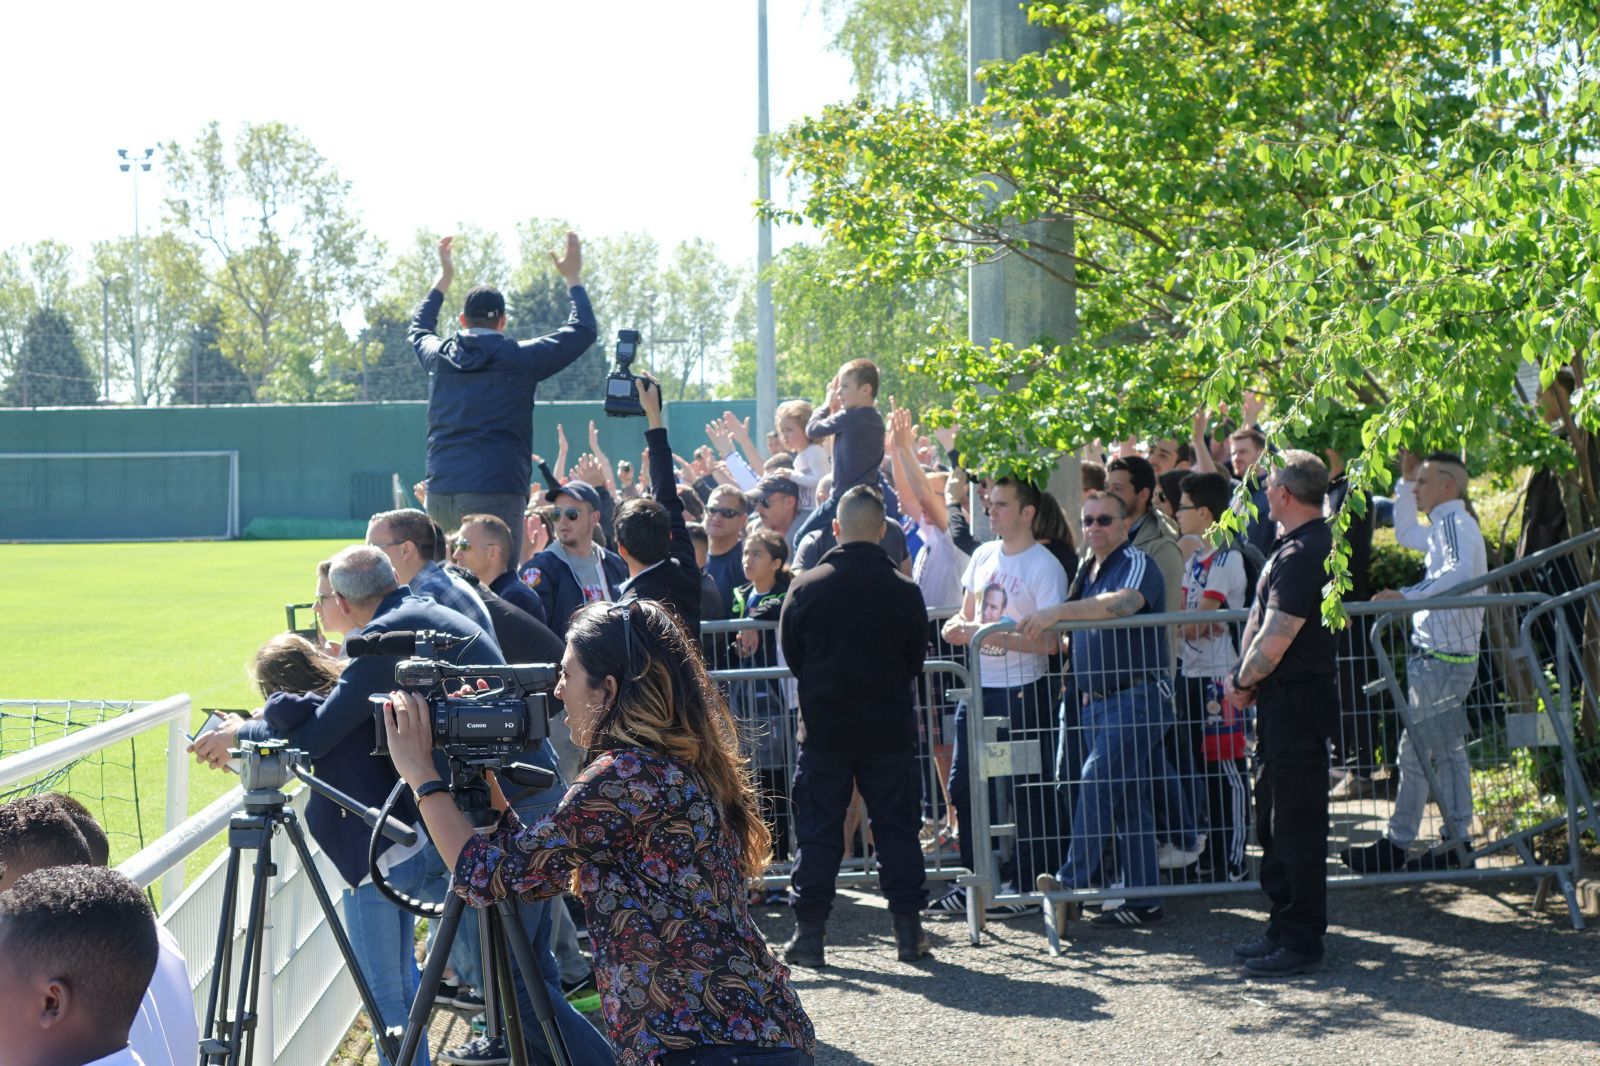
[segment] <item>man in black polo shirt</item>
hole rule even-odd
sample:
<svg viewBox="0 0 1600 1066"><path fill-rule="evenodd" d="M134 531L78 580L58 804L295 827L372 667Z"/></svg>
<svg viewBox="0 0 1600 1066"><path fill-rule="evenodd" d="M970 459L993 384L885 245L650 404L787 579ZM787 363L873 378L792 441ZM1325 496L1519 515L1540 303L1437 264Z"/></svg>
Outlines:
<svg viewBox="0 0 1600 1066"><path fill-rule="evenodd" d="M1108 880L1100 868L1109 843L1115 841L1122 879L1132 899L1097 916L1092 924L1107 929L1151 924L1162 919L1161 898L1138 891L1159 883L1153 800L1155 769L1161 738L1173 722L1165 626L1074 631L1070 639L1073 685L1067 697L1076 701L1077 717L1063 713L1064 731L1080 722L1085 750L1072 809L1070 846L1058 876L1040 872L1035 883L1039 891L1106 886ZM1108 620L1165 611L1165 579L1154 560L1129 542L1130 519L1125 501L1111 493L1090 492L1082 505L1082 526L1090 557L1080 569L1066 602L1033 613L1018 625L1024 636L1035 636L1065 620Z"/></svg>
<svg viewBox="0 0 1600 1066"><path fill-rule="evenodd" d="M919 587L897 570L879 545L885 521L884 501L874 488L856 485L841 497L833 526L839 545L791 585L781 612L779 629L782 651L797 680L800 706L799 749L792 792L798 847L791 885L791 904L798 920L795 934L784 950L789 964L816 967L824 964L824 934L843 848L844 820L854 786L864 798L901 961L915 961L931 953L918 916L927 901L923 856L918 842L920 790L916 758L915 681L921 676L927 644L926 610Z"/></svg>
<svg viewBox="0 0 1600 1066"><path fill-rule="evenodd" d="M1271 516L1283 530L1259 578L1239 664L1225 683L1227 698L1238 709L1258 705L1257 830L1263 853L1259 878L1272 906L1263 938L1234 948L1249 976L1272 978L1311 972L1322 966L1327 918L1326 892L1328 743L1337 726L1339 700L1336 676L1336 635L1322 622L1321 605L1333 540L1322 510L1329 482L1326 465L1310 452L1291 450L1283 453L1283 464L1268 478L1265 489Z"/></svg>

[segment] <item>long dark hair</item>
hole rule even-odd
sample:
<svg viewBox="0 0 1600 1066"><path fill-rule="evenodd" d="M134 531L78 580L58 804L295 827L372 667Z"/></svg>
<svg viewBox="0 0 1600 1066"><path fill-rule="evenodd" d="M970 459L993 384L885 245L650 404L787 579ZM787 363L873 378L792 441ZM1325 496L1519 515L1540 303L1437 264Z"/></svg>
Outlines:
<svg viewBox="0 0 1600 1066"><path fill-rule="evenodd" d="M771 852L771 835L760 815L748 765L740 754L737 728L724 699L707 674L696 645L671 613L654 601L644 600L621 604L595 603L580 609L571 619L566 640L592 686L599 687L607 676L619 680L617 697L595 726L586 746L593 751L627 747L646 748L691 767L716 802L733 840L739 845L742 870L751 878L764 874Z"/></svg>
<svg viewBox="0 0 1600 1066"><path fill-rule="evenodd" d="M1051 493L1041 491L1032 526L1034 539L1043 542L1052 542L1064 545L1069 553L1076 553L1076 546L1071 524L1059 503Z"/></svg>
<svg viewBox="0 0 1600 1066"><path fill-rule="evenodd" d="M268 640L257 652L250 673L263 697L269 697L278 692L328 694L340 678L343 667L341 663L321 653L304 637L291 633L282 633Z"/></svg>

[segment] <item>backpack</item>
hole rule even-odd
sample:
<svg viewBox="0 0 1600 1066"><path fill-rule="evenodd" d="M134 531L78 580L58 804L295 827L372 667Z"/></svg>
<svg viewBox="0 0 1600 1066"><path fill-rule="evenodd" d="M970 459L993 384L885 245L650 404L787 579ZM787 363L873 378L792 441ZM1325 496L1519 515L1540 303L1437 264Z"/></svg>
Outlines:
<svg viewBox="0 0 1600 1066"><path fill-rule="evenodd" d="M1246 586L1244 607L1249 608L1253 603L1260 575L1265 566L1266 558L1258 547L1241 536L1229 548L1239 552L1243 560L1246 579Z"/></svg>

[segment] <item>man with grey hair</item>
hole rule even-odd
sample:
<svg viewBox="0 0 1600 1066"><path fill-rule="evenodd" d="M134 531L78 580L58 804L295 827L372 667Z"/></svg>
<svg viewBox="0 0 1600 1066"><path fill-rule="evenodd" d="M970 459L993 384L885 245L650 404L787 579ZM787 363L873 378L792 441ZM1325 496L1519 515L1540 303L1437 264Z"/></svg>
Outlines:
<svg viewBox="0 0 1600 1066"><path fill-rule="evenodd" d="M1264 937L1233 948L1249 977L1281 978L1322 968L1327 921L1326 888L1328 743L1336 730L1340 705L1335 666L1337 642L1321 615L1326 563L1332 552L1331 530L1322 513L1330 477L1323 461L1305 450L1287 450L1264 486L1271 518L1282 530L1259 578L1249 620L1241 640L1241 658L1224 684L1225 696L1237 710L1258 706L1257 832L1262 848L1260 882L1272 905Z"/></svg>
<svg viewBox="0 0 1600 1066"><path fill-rule="evenodd" d="M1409 720L1398 745L1399 784L1386 836L1368 847L1343 851L1340 859L1357 872L1452 868L1471 863L1462 853L1469 846L1473 807L1466 739L1468 724L1464 704L1476 681L1484 615L1483 609L1421 610L1411 616L1412 639L1407 671ZM1378 591L1372 600L1411 600L1446 595L1455 587L1487 573L1485 540L1465 500L1469 476L1458 455L1438 451L1422 461L1410 451L1401 453L1402 476L1394 496L1395 539L1404 547L1425 552L1425 579L1402 589ZM1440 806L1447 819L1440 846L1408 862L1407 849L1417 838L1430 789L1423 767L1424 759L1433 766L1442 791ZM1418 523L1418 510L1429 515L1426 529Z"/></svg>
<svg viewBox="0 0 1600 1066"><path fill-rule="evenodd" d="M266 718L227 719L222 727L195 743L196 757L215 766L227 763L227 749L241 740L282 739L308 754L320 776L364 805L380 808L398 779L388 761L369 757L376 742L370 697L393 691L396 657L364 656L350 660L328 697L301 723L278 736ZM344 818L318 837L331 860L346 878L342 909L358 962L371 981L384 1026L403 1026L419 982L409 918L381 895L366 874L369 831L359 820ZM382 548L364 545L345 548L331 559L328 575L336 608L348 618L352 628L345 638L389 632L433 630L476 638L443 653L449 661L460 664L500 664L498 647L473 621L432 601L411 595ZM419 834L417 845L406 848L379 837L378 864L390 883L411 896L428 895L438 861L425 835ZM421 823L410 796L403 796L393 814L408 825ZM472 962L458 955L463 978L477 985Z"/></svg>

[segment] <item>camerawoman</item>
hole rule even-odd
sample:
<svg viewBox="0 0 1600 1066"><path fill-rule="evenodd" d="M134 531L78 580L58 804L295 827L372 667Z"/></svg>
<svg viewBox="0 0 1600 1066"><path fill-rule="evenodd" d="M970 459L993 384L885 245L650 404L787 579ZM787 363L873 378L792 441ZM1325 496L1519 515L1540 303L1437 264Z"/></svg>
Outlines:
<svg viewBox="0 0 1600 1066"><path fill-rule="evenodd" d="M443 529L456 529L465 514L492 514L505 520L514 538L510 558L517 558L532 469L532 410L538 383L562 371L590 348L598 334L594 314L581 280L582 255L577 234L568 232L564 254L552 252L550 257L569 289L571 308L566 324L551 334L519 341L505 335L508 322L504 295L491 285L479 285L466 294L459 319L462 329L444 340L436 332L439 313L454 275L451 236L439 240L440 274L415 313L407 334L429 379L426 510Z"/></svg>

